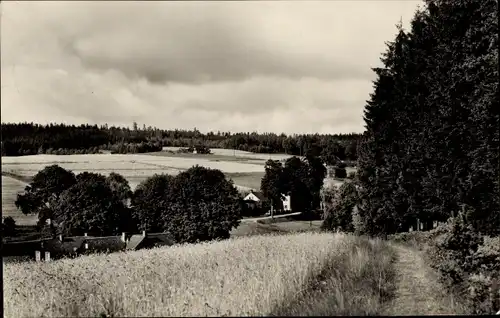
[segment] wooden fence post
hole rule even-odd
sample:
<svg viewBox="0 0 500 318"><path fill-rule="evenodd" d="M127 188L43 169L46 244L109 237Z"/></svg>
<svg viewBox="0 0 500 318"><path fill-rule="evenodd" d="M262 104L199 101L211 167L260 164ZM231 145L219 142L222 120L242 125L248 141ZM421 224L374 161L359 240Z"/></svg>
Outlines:
<svg viewBox="0 0 500 318"><path fill-rule="evenodd" d="M39 251L35 251L35 256L36 262L40 262L41 260L41 252Z"/></svg>
<svg viewBox="0 0 500 318"><path fill-rule="evenodd" d="M45 262L50 262L50 252L46 251L45 254Z"/></svg>

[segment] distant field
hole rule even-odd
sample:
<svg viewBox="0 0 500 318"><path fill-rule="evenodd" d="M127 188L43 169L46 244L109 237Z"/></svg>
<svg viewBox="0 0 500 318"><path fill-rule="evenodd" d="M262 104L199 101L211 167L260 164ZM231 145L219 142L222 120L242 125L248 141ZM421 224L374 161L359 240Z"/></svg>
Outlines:
<svg viewBox="0 0 500 318"><path fill-rule="evenodd" d="M47 165L57 164L76 173L91 171L107 175L112 172L119 173L129 180L132 188L152 175L164 173L174 175L191 167L197 165L220 170L233 179L236 185L246 188L259 187L263 172L263 164L255 164L255 159L248 162L222 161L216 161L211 158L206 158L202 155L198 157L174 156L154 155L140 155L130 154L126 155L110 154L98 154L96 155L44 155L13 157L2 157L2 170L22 176L33 176Z"/></svg>
<svg viewBox="0 0 500 318"><path fill-rule="evenodd" d="M291 155L285 154L268 154L254 153L245 151L229 149L212 148L211 151L214 156L234 157L254 159L261 160L265 161L269 159L278 160L283 160L291 157ZM170 151L176 151L182 147L163 147L163 150Z"/></svg>
<svg viewBox="0 0 500 318"><path fill-rule="evenodd" d="M194 245L186 245L106 255L92 255L46 263L4 263L4 317L95 317L104 315L117 317L136 316L204 316L319 315L381 315L383 304L393 284L392 265L393 252L383 241L374 241L338 234L305 233L292 235L247 237Z"/></svg>
<svg viewBox="0 0 500 318"><path fill-rule="evenodd" d="M24 190L26 184L22 182L9 177L2 176L2 217L12 216L16 221L16 225L36 225L37 221L37 216L27 216L21 213L17 208L14 203L17 197L17 193Z"/></svg>

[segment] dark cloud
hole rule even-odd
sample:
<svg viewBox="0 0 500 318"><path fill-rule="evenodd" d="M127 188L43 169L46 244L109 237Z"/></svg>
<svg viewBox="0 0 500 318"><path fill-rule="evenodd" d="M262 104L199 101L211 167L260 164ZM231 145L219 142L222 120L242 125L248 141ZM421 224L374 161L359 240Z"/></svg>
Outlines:
<svg viewBox="0 0 500 318"><path fill-rule="evenodd" d="M419 1L294 1L272 2L77 2L2 2L2 66L2 121L56 121L108 123L129 125L133 120L159 127L240 130L344 132L363 130L362 110L372 88L373 75L370 68L378 64L381 51L385 50L384 42L392 39L396 32L395 25L402 15L407 23Z"/></svg>

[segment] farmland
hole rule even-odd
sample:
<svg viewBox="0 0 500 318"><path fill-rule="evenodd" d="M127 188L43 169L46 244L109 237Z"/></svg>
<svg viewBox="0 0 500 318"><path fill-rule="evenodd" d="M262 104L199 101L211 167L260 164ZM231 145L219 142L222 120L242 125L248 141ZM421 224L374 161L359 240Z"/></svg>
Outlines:
<svg viewBox="0 0 500 318"><path fill-rule="evenodd" d="M126 178L133 190L141 182L155 174L165 173L175 175L195 165L199 165L210 168L218 169L225 173L226 177L233 180L235 185L241 190L259 189L261 180L264 175L264 166L267 159L282 160L291 156L282 154L257 154L243 151L227 149L212 149L213 154L208 155L196 154L183 154L171 152L179 149L174 147L165 147L165 151L147 154L129 154L125 155L117 154L59 155L39 155L15 157L2 157L2 172L7 173L22 179L29 179L46 166L56 164L75 173L80 173L85 171L100 173L106 175L112 172L119 173ZM2 176L2 207L4 216L12 215L19 225L33 224L36 220L32 217L28 217L19 213L14 204L16 194L25 187L25 183L10 177ZM340 185L343 181L332 179L325 179L325 185L335 184ZM355 169L347 168L348 173Z"/></svg>
<svg viewBox="0 0 500 318"><path fill-rule="evenodd" d="M23 190L26 185L24 182L17 180L13 178L2 176L2 216L5 217L10 216L16 219L16 225L34 225L38 220L36 216L26 216L19 212L14 203L18 192Z"/></svg>
<svg viewBox="0 0 500 318"><path fill-rule="evenodd" d="M232 174L244 184L234 183L243 187L251 187L257 179L259 183L264 171L265 159L235 161L234 158L224 159L231 156L218 155L213 158L206 155L184 155L165 153L154 153L150 155L134 154L120 155L116 154L80 155L40 155L16 157L2 157L2 170L21 176L32 176L48 165L57 164L76 173L87 171L101 173L106 175L113 172L123 175L130 183L133 189L138 183L155 174L165 173L174 175L191 167L197 165L220 170L226 174L230 179Z"/></svg>
<svg viewBox="0 0 500 318"><path fill-rule="evenodd" d="M216 242L105 255L92 255L58 261L47 264L33 263L10 263L4 265L4 317L98 316L104 314L111 316L185 316L298 315L372 315L381 313L383 302L390 293L393 284L392 253L384 242L367 240L346 235L306 233L301 234L278 236L271 235L240 238Z"/></svg>

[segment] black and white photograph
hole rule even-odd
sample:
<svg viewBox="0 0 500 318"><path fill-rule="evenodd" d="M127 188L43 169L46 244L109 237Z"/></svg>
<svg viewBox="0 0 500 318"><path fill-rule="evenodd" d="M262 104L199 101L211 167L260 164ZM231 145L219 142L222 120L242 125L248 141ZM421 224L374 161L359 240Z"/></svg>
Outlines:
<svg viewBox="0 0 500 318"><path fill-rule="evenodd" d="M8 318L55 317L163 317L500 315L500 136L498 0L299 0L199 1L10 1L0 3L1 77L1 232L3 315Z"/></svg>

